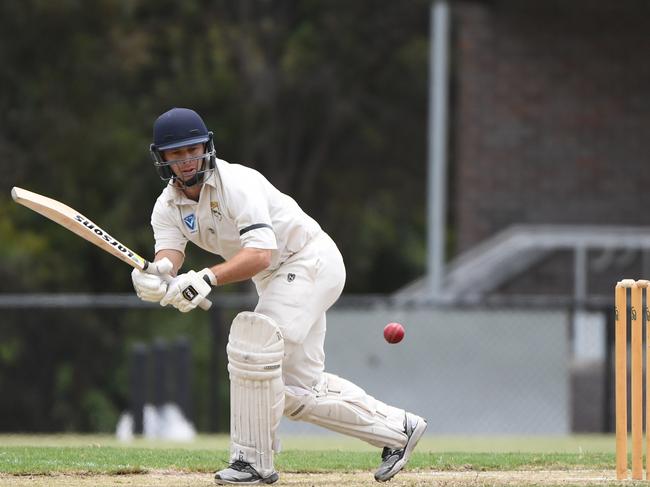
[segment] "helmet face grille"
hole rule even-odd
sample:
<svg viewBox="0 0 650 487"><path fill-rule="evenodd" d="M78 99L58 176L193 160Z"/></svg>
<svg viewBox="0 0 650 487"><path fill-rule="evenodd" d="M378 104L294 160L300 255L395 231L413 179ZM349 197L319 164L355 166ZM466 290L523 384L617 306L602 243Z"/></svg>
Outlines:
<svg viewBox="0 0 650 487"><path fill-rule="evenodd" d="M184 181L176 176L170 166L185 162L185 160L171 160L165 161L160 150L155 144L151 144L150 149L150 153L156 170L161 179L167 182L171 181L179 187L182 188L190 187L203 182L206 175L216 167L216 152L212 132L208 132L205 143L204 154L192 159L202 159L202 163L198 171L193 179L189 181ZM197 140L196 142L187 143L177 146L193 145L204 140Z"/></svg>
<svg viewBox="0 0 650 487"><path fill-rule="evenodd" d="M209 132L202 118L193 110L185 108L173 108L158 117L153 126L153 142L150 146L150 152L156 170L163 181L171 181L181 187L188 187L202 182L206 174L215 167L216 152L214 147L213 134ZM170 166L184 161L164 161L161 151L180 148L203 143L205 148L202 165L194 178L190 181L183 181L176 177Z"/></svg>

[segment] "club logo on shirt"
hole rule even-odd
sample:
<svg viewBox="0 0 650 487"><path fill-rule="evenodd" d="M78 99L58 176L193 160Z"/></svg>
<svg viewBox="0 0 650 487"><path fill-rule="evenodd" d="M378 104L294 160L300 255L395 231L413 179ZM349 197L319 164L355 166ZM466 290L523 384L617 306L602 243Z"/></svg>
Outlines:
<svg viewBox="0 0 650 487"><path fill-rule="evenodd" d="M294 273L288 273L287 277L287 281L289 282L293 282L296 276Z"/></svg>
<svg viewBox="0 0 650 487"><path fill-rule="evenodd" d="M221 222L222 217L223 217L219 207L219 203L216 201L211 201L210 204L211 210L214 216L218 218Z"/></svg>
<svg viewBox="0 0 650 487"><path fill-rule="evenodd" d="M194 215L193 213L189 215L184 217L183 220L188 228L192 231L196 231L196 220L195 213Z"/></svg>

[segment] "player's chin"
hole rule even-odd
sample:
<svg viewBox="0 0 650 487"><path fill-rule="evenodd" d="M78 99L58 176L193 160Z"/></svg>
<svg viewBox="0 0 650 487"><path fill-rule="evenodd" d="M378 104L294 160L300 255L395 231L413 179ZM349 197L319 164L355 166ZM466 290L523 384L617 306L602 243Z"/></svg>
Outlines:
<svg viewBox="0 0 650 487"><path fill-rule="evenodd" d="M183 183L185 183L190 182L196 178L197 174L198 171L194 170L193 171L183 172L177 174L176 176L179 181Z"/></svg>

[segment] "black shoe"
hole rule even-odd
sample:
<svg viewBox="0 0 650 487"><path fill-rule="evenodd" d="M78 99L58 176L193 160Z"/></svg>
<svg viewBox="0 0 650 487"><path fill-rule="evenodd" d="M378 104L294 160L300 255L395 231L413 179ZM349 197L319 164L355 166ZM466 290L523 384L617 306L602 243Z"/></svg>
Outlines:
<svg viewBox="0 0 650 487"><path fill-rule="evenodd" d="M384 482L389 480L403 468L407 462L413 450L422 436L427 427L426 421L420 417L410 413L405 413L404 430L407 436L407 440L406 444L403 448L393 449L385 447L382 452L382 462L375 474L375 479L380 482Z"/></svg>
<svg viewBox="0 0 650 487"><path fill-rule="evenodd" d="M275 482L279 479L278 473L274 471L268 477L263 477L248 463L241 460L237 460L229 465L229 467L220 471L215 474L215 483L220 485L233 484L243 485L266 484L271 484Z"/></svg>

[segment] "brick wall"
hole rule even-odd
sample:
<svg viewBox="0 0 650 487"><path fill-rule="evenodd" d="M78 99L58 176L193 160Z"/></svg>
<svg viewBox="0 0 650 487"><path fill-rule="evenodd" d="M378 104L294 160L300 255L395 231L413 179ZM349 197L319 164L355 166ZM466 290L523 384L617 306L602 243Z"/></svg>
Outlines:
<svg viewBox="0 0 650 487"><path fill-rule="evenodd" d="M650 225L650 110L650 35L648 29L650 3L646 0L577 0L563 1L541 0L493 0L489 2L456 2L453 8L455 77L453 81L452 200L452 220L456 229L456 253L461 252L514 223L576 223Z"/></svg>

